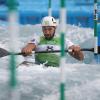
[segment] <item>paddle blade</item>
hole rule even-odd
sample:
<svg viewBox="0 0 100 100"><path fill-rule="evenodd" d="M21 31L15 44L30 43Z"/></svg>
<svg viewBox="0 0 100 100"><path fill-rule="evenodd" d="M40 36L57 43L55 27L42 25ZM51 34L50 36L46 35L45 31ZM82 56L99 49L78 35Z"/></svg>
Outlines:
<svg viewBox="0 0 100 100"><path fill-rule="evenodd" d="M2 48L0 48L0 57L3 57L9 55L10 53L6 50Z"/></svg>

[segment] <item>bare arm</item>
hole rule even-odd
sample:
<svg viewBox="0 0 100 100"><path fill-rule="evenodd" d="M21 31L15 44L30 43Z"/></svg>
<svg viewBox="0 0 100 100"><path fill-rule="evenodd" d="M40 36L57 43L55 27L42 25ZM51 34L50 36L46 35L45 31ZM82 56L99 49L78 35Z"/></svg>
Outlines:
<svg viewBox="0 0 100 100"><path fill-rule="evenodd" d="M68 48L71 49L73 51L69 53L71 56L81 61L84 59L84 56L82 51L81 50L80 46L73 45Z"/></svg>
<svg viewBox="0 0 100 100"><path fill-rule="evenodd" d="M37 49L36 48L36 45L32 43L28 43L21 51L23 54L23 56L27 56L31 54L33 50Z"/></svg>

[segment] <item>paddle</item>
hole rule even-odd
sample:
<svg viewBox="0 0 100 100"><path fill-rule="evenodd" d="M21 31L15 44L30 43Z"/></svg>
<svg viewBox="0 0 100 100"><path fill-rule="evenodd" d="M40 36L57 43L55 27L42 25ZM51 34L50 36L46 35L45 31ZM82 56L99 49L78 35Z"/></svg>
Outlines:
<svg viewBox="0 0 100 100"><path fill-rule="evenodd" d="M0 48L0 58L6 56L13 54L12 53L2 48ZM53 51L36 51L33 53L57 53L62 51L60 50L57 50ZM94 48L85 48L81 49L81 51L87 51L94 52ZM23 53L14 53L14 55L23 55ZM70 52L70 50L65 50L65 52Z"/></svg>

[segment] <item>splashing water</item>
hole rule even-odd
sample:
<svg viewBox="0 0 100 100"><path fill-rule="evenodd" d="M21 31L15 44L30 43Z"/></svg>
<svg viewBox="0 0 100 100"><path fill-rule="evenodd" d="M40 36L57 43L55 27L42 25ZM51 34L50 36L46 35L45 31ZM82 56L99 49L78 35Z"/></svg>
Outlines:
<svg viewBox="0 0 100 100"><path fill-rule="evenodd" d="M68 55L66 57L66 66L65 70L66 74L66 86L65 90L66 100L99 100L100 96L100 69L99 65L95 64L93 64L93 53L88 52L84 52L85 58L86 59L82 62L80 62L76 60ZM18 90L21 96L21 100L58 100L59 98L60 75L60 70L58 66L58 68L50 67L43 67L43 65L35 65L35 64L28 67L27 67L23 65L18 67L17 69L18 83ZM67 30L66 37L67 37L72 40L75 44L80 44L82 48L86 47L90 48L93 47L93 30L91 29L85 28L81 28L73 25L67 25ZM0 61L0 100L10 100L9 97L9 84L8 86L9 78L9 69L8 67L9 57L2 57ZM20 49L30 40L33 35L33 33L37 34L41 34L41 30L40 25L36 25L32 26L29 25L25 26L19 26L21 27L20 34ZM9 40L7 28L6 27L0 29L0 47L4 48L8 50L8 42ZM57 33L59 32L59 28L58 26Z"/></svg>

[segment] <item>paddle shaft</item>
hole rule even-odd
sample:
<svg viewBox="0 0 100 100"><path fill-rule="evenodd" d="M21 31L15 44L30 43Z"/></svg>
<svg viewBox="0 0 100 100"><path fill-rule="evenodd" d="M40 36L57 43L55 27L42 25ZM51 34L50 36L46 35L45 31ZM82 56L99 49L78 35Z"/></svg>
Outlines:
<svg viewBox="0 0 100 100"><path fill-rule="evenodd" d="M52 51L34 51L34 53L58 53L62 51L60 50L56 50ZM87 51L94 52L94 49L93 48L87 49L89 48L84 48L80 50L83 51ZM14 55L23 55L23 53L17 53ZM71 52L71 50L65 50L65 52Z"/></svg>
<svg viewBox="0 0 100 100"><path fill-rule="evenodd" d="M16 55L24 55L24 53L19 52L21 53L12 53L2 48L0 48L0 58L6 56L13 54ZM60 53L62 51L60 50L55 50L53 51L34 51L34 55L36 53ZM85 51L94 52L94 48L85 48L81 49L81 51ZM65 50L65 52L71 52L71 50Z"/></svg>

